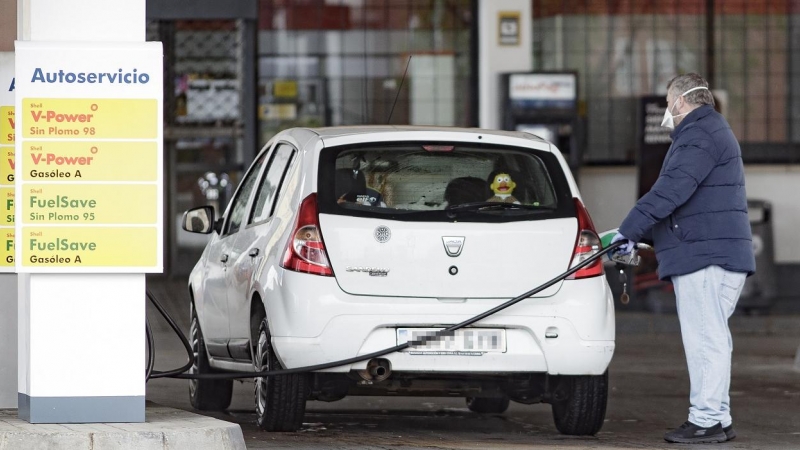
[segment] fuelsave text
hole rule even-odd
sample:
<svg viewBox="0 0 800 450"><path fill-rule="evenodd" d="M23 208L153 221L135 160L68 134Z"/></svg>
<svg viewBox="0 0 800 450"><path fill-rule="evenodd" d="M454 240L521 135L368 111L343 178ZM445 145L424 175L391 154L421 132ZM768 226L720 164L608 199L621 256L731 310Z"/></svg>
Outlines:
<svg viewBox="0 0 800 450"><path fill-rule="evenodd" d="M35 238L30 238L29 245L30 250L49 251L53 251L57 250L66 251L68 250L75 251L85 250L92 251L96 250L97 246L95 242L70 241L69 239L59 238L52 241L40 241Z"/></svg>

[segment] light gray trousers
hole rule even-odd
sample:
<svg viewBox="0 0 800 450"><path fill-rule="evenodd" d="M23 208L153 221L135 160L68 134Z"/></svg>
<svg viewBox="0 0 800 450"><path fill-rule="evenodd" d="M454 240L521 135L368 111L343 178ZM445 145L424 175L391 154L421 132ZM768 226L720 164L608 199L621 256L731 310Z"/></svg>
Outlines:
<svg viewBox="0 0 800 450"><path fill-rule="evenodd" d="M676 295L678 313L691 384L690 397L689 421L702 427L711 427L718 423L725 427L732 423L729 395L732 347L732 338L727 321L734 311L746 278L746 273L728 271L718 266L709 266L703 269L689 274L671 277Z"/></svg>

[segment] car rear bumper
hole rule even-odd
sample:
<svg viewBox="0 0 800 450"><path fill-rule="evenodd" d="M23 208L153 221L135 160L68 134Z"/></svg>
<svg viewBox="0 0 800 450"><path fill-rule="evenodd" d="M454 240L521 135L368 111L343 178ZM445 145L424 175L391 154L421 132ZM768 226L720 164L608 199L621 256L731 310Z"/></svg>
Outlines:
<svg viewBox="0 0 800 450"><path fill-rule="evenodd" d="M397 345L396 327L444 327L464 321L502 303L500 299L442 299L352 296L341 291L333 278L285 272L281 276L280 289L266 293L266 297L275 300L267 303L267 313L276 352L285 368L301 367L345 359L374 352ZM506 351L502 353L488 353L468 355L413 354L407 350L383 356L391 362L393 371L412 372L502 373L515 372L544 372L555 375L598 375L604 373L614 353L614 313L612 297L603 276L590 279L564 282L558 293L552 297L527 299L479 322L474 326L506 329ZM367 361L326 370L332 372L345 372L365 369Z"/></svg>

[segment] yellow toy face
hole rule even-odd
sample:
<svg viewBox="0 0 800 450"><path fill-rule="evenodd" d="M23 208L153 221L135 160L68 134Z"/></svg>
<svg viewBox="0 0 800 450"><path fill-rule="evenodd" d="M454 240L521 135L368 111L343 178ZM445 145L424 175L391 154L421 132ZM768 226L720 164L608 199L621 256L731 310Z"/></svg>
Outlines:
<svg viewBox="0 0 800 450"><path fill-rule="evenodd" d="M509 174L504 173L500 173L495 176L493 181L490 185L491 190L498 195L510 195L515 188L516 184L511 178Z"/></svg>

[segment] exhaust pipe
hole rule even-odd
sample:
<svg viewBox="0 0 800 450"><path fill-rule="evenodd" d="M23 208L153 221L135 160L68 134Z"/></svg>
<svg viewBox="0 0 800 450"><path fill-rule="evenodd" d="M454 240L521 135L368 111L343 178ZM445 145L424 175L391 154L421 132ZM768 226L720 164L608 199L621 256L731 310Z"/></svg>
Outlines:
<svg viewBox="0 0 800 450"><path fill-rule="evenodd" d="M364 381L375 382L380 382L390 378L392 371L391 364L387 359L381 358L375 358L368 362L366 370L357 371L358 373Z"/></svg>

